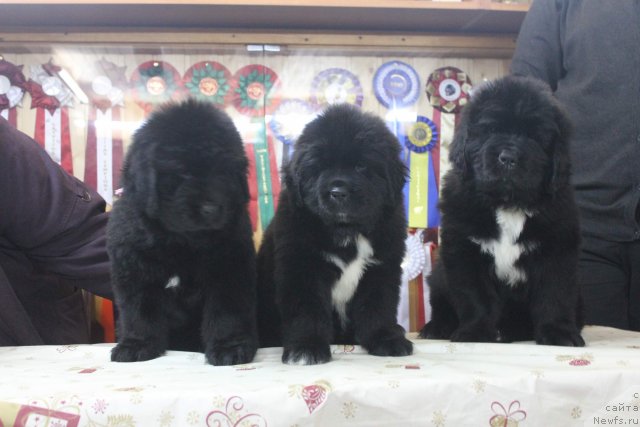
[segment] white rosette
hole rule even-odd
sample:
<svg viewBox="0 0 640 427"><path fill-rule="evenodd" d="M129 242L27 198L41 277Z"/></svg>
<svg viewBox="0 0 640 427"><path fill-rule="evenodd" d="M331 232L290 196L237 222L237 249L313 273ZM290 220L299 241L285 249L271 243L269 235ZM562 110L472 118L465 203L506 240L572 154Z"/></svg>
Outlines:
<svg viewBox="0 0 640 427"><path fill-rule="evenodd" d="M0 75L0 95L5 95L9 102L9 108L13 108L19 105L23 97L24 93L23 89L19 87L12 85L10 79L4 75Z"/></svg>
<svg viewBox="0 0 640 427"><path fill-rule="evenodd" d="M51 76L40 64L30 65L30 78L40 85L41 85L42 89L45 94L56 98L60 104L60 107L71 107L73 104L73 94L60 78L56 76Z"/></svg>
<svg viewBox="0 0 640 427"><path fill-rule="evenodd" d="M402 269L402 277L397 318L399 324L404 327L405 331L410 331L410 312L409 289L409 282L417 277L424 271L426 262L426 253L425 248L422 242L422 232L417 232L406 237L405 242L405 255L401 265Z"/></svg>
<svg viewBox="0 0 640 427"><path fill-rule="evenodd" d="M92 80L91 85L92 90L98 95L102 96L106 98L111 102L111 106L124 106L124 91L114 85L109 77L105 75L99 75Z"/></svg>
<svg viewBox="0 0 640 427"><path fill-rule="evenodd" d="M422 233L415 233L417 234L408 235L405 241L405 255L402 264L403 275L402 280L407 282L417 277L424 269L426 257L426 254L424 246L421 240Z"/></svg>
<svg viewBox="0 0 640 427"><path fill-rule="evenodd" d="M8 108L0 109L0 115L4 118L8 120L9 118L9 110L19 105L24 95L24 90L19 87L12 85L10 79L4 75L0 75L0 95L4 95L7 99L9 103Z"/></svg>

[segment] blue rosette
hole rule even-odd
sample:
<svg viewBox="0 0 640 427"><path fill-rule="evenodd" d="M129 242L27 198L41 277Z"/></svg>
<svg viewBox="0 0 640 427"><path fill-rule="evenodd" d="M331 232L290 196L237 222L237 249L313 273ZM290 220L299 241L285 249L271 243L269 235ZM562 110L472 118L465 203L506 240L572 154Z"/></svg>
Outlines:
<svg viewBox="0 0 640 427"><path fill-rule="evenodd" d="M270 128L277 139L286 145L293 145L295 141L300 134L305 125L317 115L317 111L312 105L305 101L300 99L291 99L282 101L280 105L274 113L269 124Z"/></svg>
<svg viewBox="0 0 640 427"><path fill-rule="evenodd" d="M290 99L282 101L277 109L275 110L269 123L269 127L278 141L283 144L283 151L282 162L286 163L292 154L295 141L301 133L305 125L316 117L317 113L317 109L309 103L300 99Z"/></svg>
<svg viewBox="0 0 640 427"><path fill-rule="evenodd" d="M438 138L438 131L436 126L433 121L423 116L417 116L416 122L412 125L405 136L404 142L406 147L413 152L418 153L424 153L428 151L431 151L437 142Z"/></svg>
<svg viewBox="0 0 640 427"><path fill-rule="evenodd" d="M388 109L408 107L416 102L420 94L420 85L418 73L409 65L400 61L390 61L379 67L374 76L373 81L373 90L378 101Z"/></svg>

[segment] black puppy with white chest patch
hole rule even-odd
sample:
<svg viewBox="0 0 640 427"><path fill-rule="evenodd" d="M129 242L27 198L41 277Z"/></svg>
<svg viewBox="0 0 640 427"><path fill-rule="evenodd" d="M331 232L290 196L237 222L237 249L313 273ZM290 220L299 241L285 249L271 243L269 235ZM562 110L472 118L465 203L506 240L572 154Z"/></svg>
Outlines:
<svg viewBox="0 0 640 427"><path fill-rule="evenodd" d="M465 108L451 146L450 157L452 168L445 176L440 197L441 223L441 243L438 260L430 277L432 319L420 332L421 337L478 342L510 341L534 339L538 344L583 346L580 291L576 279L579 239L578 215L570 182L569 140L570 122L545 85L533 80L506 76L488 84L477 92Z"/></svg>
<svg viewBox="0 0 640 427"><path fill-rule="evenodd" d="M319 117L307 125L297 142L292 160L283 168L283 180L285 184L274 219L267 229L258 256L258 327L262 346L284 346L282 362L297 364L316 364L330 361L330 343L361 344L371 355L404 356L412 353L412 344L404 336L404 331L396 321L406 225L402 199L402 190L406 177L405 168L399 158L399 143L381 119L349 105L331 106Z"/></svg>

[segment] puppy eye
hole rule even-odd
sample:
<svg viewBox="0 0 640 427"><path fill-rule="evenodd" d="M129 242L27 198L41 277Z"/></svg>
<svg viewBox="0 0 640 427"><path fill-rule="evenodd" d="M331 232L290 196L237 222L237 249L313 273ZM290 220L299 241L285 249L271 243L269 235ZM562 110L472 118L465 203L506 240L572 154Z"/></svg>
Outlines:
<svg viewBox="0 0 640 427"><path fill-rule="evenodd" d="M355 167L355 171L359 173L361 173L365 172L367 168L365 167L367 166L362 163L357 163Z"/></svg>

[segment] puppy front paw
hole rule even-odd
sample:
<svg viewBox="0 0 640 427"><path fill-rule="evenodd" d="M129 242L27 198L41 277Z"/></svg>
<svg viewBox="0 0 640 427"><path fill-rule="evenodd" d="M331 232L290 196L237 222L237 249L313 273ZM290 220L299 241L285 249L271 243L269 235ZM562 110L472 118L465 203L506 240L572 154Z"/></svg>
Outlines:
<svg viewBox="0 0 640 427"><path fill-rule="evenodd" d="M114 347L111 352L111 360L115 362L134 362L152 360L164 354L165 349L152 343L136 340L131 340L125 339Z"/></svg>
<svg viewBox="0 0 640 427"><path fill-rule="evenodd" d="M434 339L450 339L454 329L450 326L433 320L426 324L425 324L419 333L419 338Z"/></svg>
<svg viewBox="0 0 640 427"><path fill-rule="evenodd" d="M368 346L367 346L369 354L379 356L389 356L398 357L411 355L413 352L413 343L401 335L391 337L375 342Z"/></svg>
<svg viewBox="0 0 640 427"><path fill-rule="evenodd" d="M310 365L321 364L329 362L331 358L330 346L327 344L298 344L296 345L288 345L284 347L282 358L283 363L287 364L304 365Z"/></svg>
<svg viewBox="0 0 640 427"><path fill-rule="evenodd" d="M497 342L499 338L499 334L497 329L481 324L474 324L470 325L461 326L451 334L450 339L453 342Z"/></svg>
<svg viewBox="0 0 640 427"><path fill-rule="evenodd" d="M254 340L248 339L239 343L230 344L216 343L205 350L205 356L209 364L216 366L224 366L250 363L253 359L257 350L257 344Z"/></svg>
<svg viewBox="0 0 640 427"><path fill-rule="evenodd" d="M553 325L548 325L540 328L534 337L537 344L546 345L580 347L585 346L585 342L576 328L565 328Z"/></svg>

